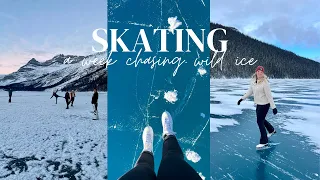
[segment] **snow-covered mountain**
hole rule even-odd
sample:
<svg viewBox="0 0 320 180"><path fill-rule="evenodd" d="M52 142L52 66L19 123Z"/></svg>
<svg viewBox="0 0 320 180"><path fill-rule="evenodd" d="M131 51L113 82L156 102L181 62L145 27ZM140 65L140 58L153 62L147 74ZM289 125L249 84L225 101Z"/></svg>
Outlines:
<svg viewBox="0 0 320 180"><path fill-rule="evenodd" d="M51 59L44 62L39 62L34 58L30 60L27 64L21 67L18 71L0 78L0 89L12 88L14 90L40 91L52 88L59 88L62 90L69 89L67 90L75 89L73 90L84 91L91 90L95 87L97 87L101 90L107 90L107 71L105 66L95 65L91 62L90 65L83 66L82 60L89 62L96 59L101 60L105 60L107 54L103 53L98 53L93 55L85 56L79 56L65 55L61 54L56 56ZM64 64L65 59L69 59L70 64Z"/></svg>

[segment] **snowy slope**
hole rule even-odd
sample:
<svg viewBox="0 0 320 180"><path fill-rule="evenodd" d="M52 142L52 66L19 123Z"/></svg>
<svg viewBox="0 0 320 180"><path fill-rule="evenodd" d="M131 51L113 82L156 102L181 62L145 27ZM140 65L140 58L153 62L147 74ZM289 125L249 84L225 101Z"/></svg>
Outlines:
<svg viewBox="0 0 320 180"><path fill-rule="evenodd" d="M0 119L1 123L0 130L0 179L34 179L38 178L45 179L94 179L99 180L106 179L107 173L107 109L106 105L107 97L107 93L99 92L99 112L100 120L95 121L91 120L93 107L90 102L91 100L92 92L83 92L77 93L74 106L67 110L64 99L59 98L57 105L54 98L50 99L52 93L48 92L13 92L12 104L7 103L7 92L0 91ZM59 91L58 95L63 95Z"/></svg>
<svg viewBox="0 0 320 180"><path fill-rule="evenodd" d="M45 62L39 62L32 58L25 66L21 67L18 71L11 74L7 75L0 80L0 87L5 88L9 86L16 90L43 90L54 87L64 88L67 86L72 86L76 80L79 84L79 80L83 85L78 85L80 89L76 90L87 90L86 85L94 83L98 83L98 86L106 86L106 82L94 82L95 78L91 81L82 81L80 80L85 77L88 80L88 76L103 76L103 78L106 78L106 69L102 66L90 64L86 66L83 65L82 61L92 61L97 58L98 60L103 59L106 57L105 53L99 53L85 57L81 56L72 56L58 55L49 60ZM68 59L73 62L69 64L64 64L65 59Z"/></svg>

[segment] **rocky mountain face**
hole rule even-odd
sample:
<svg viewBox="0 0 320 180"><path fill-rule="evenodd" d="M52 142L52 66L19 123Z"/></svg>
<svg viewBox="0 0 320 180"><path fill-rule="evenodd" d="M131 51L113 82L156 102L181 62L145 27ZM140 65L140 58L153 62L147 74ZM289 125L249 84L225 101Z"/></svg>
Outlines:
<svg viewBox="0 0 320 180"><path fill-rule="evenodd" d="M91 91L94 87L98 87L99 90L103 91L107 91L107 68L103 65L95 65L92 63L86 65L82 62L91 62L95 60L105 60L106 56L106 53L98 53L93 55L85 56L77 56L65 55L61 54L56 56L51 59L44 62L40 62L33 58L25 65L23 66L17 71L8 75L3 76L2 79L0 76L0 89L6 89L10 88L14 90L23 91L42 91L47 89L56 88L63 90ZM64 63L67 59L69 63Z"/></svg>

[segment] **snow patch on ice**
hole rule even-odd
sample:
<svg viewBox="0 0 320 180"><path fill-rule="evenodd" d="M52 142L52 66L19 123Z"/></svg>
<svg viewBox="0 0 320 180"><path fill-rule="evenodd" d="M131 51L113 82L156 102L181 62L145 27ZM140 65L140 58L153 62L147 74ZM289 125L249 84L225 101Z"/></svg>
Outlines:
<svg viewBox="0 0 320 180"><path fill-rule="evenodd" d="M201 66L198 70L198 72L200 75L201 76L202 76L207 73L206 69L205 69L202 67Z"/></svg>
<svg viewBox="0 0 320 180"><path fill-rule="evenodd" d="M177 90L173 90L175 91L171 91L165 92L164 96L164 100L165 99L169 102L173 104L178 100L177 95Z"/></svg>
<svg viewBox="0 0 320 180"><path fill-rule="evenodd" d="M169 17L168 19L169 29L169 33L170 31L173 35L174 34L174 30L181 25L182 25L182 21L181 23L178 19L177 21L177 16L173 17Z"/></svg>
<svg viewBox="0 0 320 180"><path fill-rule="evenodd" d="M210 118L210 132L219 132L218 128L222 128L224 126L230 126L239 125L239 122L235 121L237 120L231 119L222 119L214 118Z"/></svg>
<svg viewBox="0 0 320 180"><path fill-rule="evenodd" d="M201 158L199 154L189 149L185 152L185 153L188 160L193 162L196 163L199 161L200 161Z"/></svg>
<svg viewBox="0 0 320 180"><path fill-rule="evenodd" d="M283 127L285 129L297 133L295 134L303 135L308 137L310 141L310 143L316 145L318 149L314 151L320 153L320 138L318 130L319 132L320 123L319 118L320 106L303 106L302 109L297 110L293 110L285 114L287 117Z"/></svg>

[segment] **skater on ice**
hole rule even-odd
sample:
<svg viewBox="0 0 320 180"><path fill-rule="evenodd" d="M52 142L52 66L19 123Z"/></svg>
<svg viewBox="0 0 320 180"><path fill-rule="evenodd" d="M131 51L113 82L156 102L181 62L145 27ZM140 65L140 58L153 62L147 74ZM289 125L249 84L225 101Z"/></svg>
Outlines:
<svg viewBox="0 0 320 180"><path fill-rule="evenodd" d="M57 105L57 101L58 97L62 97L57 94L58 90L59 89L55 89L54 88L53 93L50 99L53 97L57 98L56 99L56 103Z"/></svg>
<svg viewBox="0 0 320 180"><path fill-rule="evenodd" d="M73 108L73 104L75 99L76 94L75 96L75 90L72 90L70 94L71 96L71 105Z"/></svg>
<svg viewBox="0 0 320 180"><path fill-rule="evenodd" d="M162 139L163 137L163 148L162 157L157 176L154 170L153 140L154 137L153 130L150 125L145 128L142 135L143 145L143 150L135 165L135 167L122 176L120 180L156 180L202 180L198 173L184 160L184 155L175 135L176 134L173 130L173 121L171 116L169 112L164 112L161 119L162 123L163 131Z"/></svg>
<svg viewBox="0 0 320 180"><path fill-rule="evenodd" d="M9 101L7 102L11 103L12 94L13 92L11 88L10 87L8 91L9 97Z"/></svg>
<svg viewBox="0 0 320 180"><path fill-rule="evenodd" d="M239 100L237 104L240 105L241 102L252 95L254 96L254 102L256 105L256 110L257 122L260 132L261 135L260 142L261 143L256 146L257 149L262 149L266 147L268 147L268 137L269 137L276 133L276 131L272 125L265 119L269 109L271 107L273 111L273 114L276 115L277 114L277 110L272 96L269 83L267 77L264 73L264 68L261 66L256 67L256 71L252 77L250 86L246 94ZM269 134L267 134L266 130L267 130Z"/></svg>
<svg viewBox="0 0 320 180"><path fill-rule="evenodd" d="M94 112L94 116L93 120L95 120L99 119L98 114L98 108L97 110L98 106L98 95L97 88L94 88L94 93L92 97L91 103L93 106L94 110L93 114Z"/></svg>
<svg viewBox="0 0 320 180"><path fill-rule="evenodd" d="M69 94L68 90L66 90L65 97L66 102L67 106L66 110L67 109L69 109L70 99L70 92Z"/></svg>

